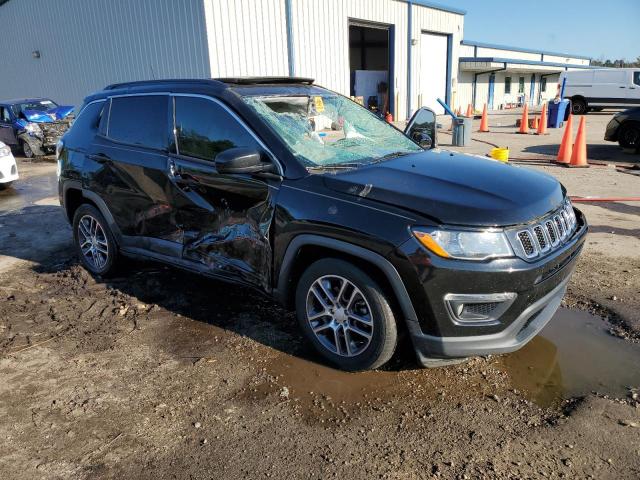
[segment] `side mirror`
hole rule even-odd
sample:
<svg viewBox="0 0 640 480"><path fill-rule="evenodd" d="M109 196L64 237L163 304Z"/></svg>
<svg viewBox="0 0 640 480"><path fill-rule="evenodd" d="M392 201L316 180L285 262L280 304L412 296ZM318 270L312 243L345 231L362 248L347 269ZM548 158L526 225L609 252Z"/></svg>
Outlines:
<svg viewBox="0 0 640 480"><path fill-rule="evenodd" d="M263 152L255 149L242 147L238 147L225 150L215 157L215 167L219 174L246 174L271 173L275 172L274 166L271 162L263 160L264 156Z"/></svg>
<svg viewBox="0 0 640 480"><path fill-rule="evenodd" d="M414 141L424 149L430 149L433 143L431 138L426 132L422 131L414 131L411 136Z"/></svg>
<svg viewBox="0 0 640 480"><path fill-rule="evenodd" d="M424 148L435 148L437 145L437 128L436 115L434 111L426 107L422 107L416 111L408 123L404 133L415 142ZM429 139L429 146L425 146L427 138Z"/></svg>

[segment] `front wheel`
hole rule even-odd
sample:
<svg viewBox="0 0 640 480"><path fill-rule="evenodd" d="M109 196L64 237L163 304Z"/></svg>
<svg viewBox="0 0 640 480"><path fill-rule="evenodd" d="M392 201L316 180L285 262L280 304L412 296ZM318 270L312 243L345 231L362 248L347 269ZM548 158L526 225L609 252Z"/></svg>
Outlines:
<svg viewBox="0 0 640 480"><path fill-rule="evenodd" d="M352 264L342 260L329 258L317 261L307 268L299 281L296 292L296 310L300 326L317 351L332 363L343 370L352 371L375 369L386 363L393 355L397 342L397 325L392 309L380 286L367 274Z"/></svg>
<svg viewBox="0 0 640 480"><path fill-rule="evenodd" d="M28 142L23 140L21 143L23 153L26 158L30 159L34 158L35 155Z"/></svg>
<svg viewBox="0 0 640 480"><path fill-rule="evenodd" d="M115 271L117 255L117 245L106 221L100 212L93 205L83 204L75 211L73 224L74 242L81 261L84 267L95 275L107 276Z"/></svg>

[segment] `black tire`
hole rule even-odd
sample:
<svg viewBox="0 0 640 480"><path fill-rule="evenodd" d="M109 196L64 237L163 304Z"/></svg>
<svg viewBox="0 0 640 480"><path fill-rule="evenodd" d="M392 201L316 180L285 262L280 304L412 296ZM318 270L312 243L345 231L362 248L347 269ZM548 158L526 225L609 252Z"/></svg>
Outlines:
<svg viewBox="0 0 640 480"><path fill-rule="evenodd" d="M398 336L396 321L389 302L380 286L367 274L352 264L338 259L328 258L317 261L308 267L301 277L296 290L296 310L299 323L304 333L319 353L337 367L349 371L376 369L390 360L395 350ZM325 278L327 282L333 281L340 282L340 278L347 281L343 294L333 304L336 317L329 314L318 320L324 322L323 327L327 333L318 335L314 332L308 311L318 299L311 291L312 286L319 286L315 282ZM367 318L369 325L349 316L357 309L359 318ZM333 334L335 351L331 350L327 345L328 340ZM358 331L370 334L369 338L359 337ZM336 334L332 333L335 329L324 326L330 323L336 326ZM330 291L336 300L337 289ZM338 324L338 314L344 323ZM351 339L347 347L347 338ZM351 348L351 357L347 354ZM331 298L325 295L325 300Z"/></svg>
<svg viewBox="0 0 640 480"><path fill-rule="evenodd" d="M626 123L621 126L618 135L618 141L620 146L624 148L640 148L640 124L630 124Z"/></svg>
<svg viewBox="0 0 640 480"><path fill-rule="evenodd" d="M588 107L586 101L582 98L579 97L577 98L572 99L571 104L572 113L575 115L582 115L587 113Z"/></svg>
<svg viewBox="0 0 640 480"><path fill-rule="evenodd" d="M13 181L9 181L11 182L0 183L0 190L2 190L6 189L11 188Z"/></svg>
<svg viewBox="0 0 640 480"><path fill-rule="evenodd" d="M75 211L73 222L73 230L74 244L81 262L85 269L95 275L106 277L114 273L116 269L118 256L118 248L112 233L106 221L101 213L93 205L83 204ZM85 254L83 247L87 238L87 224L91 219L96 222L98 226L95 231L96 242L89 245L93 248L100 248L100 251L95 251L90 254ZM101 252L105 251L106 255Z"/></svg>
<svg viewBox="0 0 640 480"><path fill-rule="evenodd" d="M27 141L22 140L21 143L21 147L23 154L26 158L32 159L36 156L32 150Z"/></svg>

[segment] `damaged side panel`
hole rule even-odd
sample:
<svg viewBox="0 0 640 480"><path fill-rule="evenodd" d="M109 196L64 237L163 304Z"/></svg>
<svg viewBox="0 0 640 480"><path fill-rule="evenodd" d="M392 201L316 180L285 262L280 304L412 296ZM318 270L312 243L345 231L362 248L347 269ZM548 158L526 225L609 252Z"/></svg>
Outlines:
<svg viewBox="0 0 640 480"><path fill-rule="evenodd" d="M175 173L175 182L180 192L175 201L177 208L177 222L183 230L183 258L203 264L214 274L219 274L243 283L247 283L268 291L271 285L272 249L270 239L278 189L264 180L241 175L219 175L214 166L177 158L172 160Z"/></svg>

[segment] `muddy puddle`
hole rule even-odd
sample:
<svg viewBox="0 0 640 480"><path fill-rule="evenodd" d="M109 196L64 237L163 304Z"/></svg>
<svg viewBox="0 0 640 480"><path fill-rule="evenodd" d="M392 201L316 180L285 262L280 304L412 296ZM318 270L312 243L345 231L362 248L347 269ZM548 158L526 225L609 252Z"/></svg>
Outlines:
<svg viewBox="0 0 640 480"><path fill-rule="evenodd" d="M15 182L9 187L0 189L0 216L9 212L21 209L32 205L36 205L44 199L53 198L57 203L57 178L54 174L29 177Z"/></svg>
<svg viewBox="0 0 640 480"><path fill-rule="evenodd" d="M553 319L536 338L519 351L498 358L496 366L508 374L513 386L539 405L546 406L552 405L564 399L583 395L594 392L624 399L629 391L628 387L640 387L640 346L610 335L607 330L607 324L600 318L579 310L560 309Z"/></svg>

